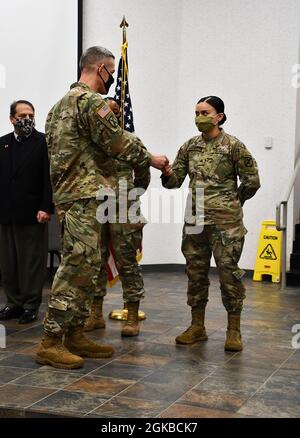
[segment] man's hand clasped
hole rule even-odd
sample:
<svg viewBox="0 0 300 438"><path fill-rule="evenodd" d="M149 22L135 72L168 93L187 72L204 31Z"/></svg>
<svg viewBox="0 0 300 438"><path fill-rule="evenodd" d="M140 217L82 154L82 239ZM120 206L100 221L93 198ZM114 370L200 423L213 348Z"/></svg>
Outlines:
<svg viewBox="0 0 300 438"><path fill-rule="evenodd" d="M37 221L40 223L45 223L49 221L50 219L50 214L49 214L46 212L42 211L38 211L37 216Z"/></svg>
<svg viewBox="0 0 300 438"><path fill-rule="evenodd" d="M163 175L167 177L171 176L172 172L172 166L169 164L167 164L162 170Z"/></svg>
<svg viewBox="0 0 300 438"><path fill-rule="evenodd" d="M170 163L169 162L168 158L164 155L152 155L151 160L151 166L157 169L161 170L166 166Z"/></svg>

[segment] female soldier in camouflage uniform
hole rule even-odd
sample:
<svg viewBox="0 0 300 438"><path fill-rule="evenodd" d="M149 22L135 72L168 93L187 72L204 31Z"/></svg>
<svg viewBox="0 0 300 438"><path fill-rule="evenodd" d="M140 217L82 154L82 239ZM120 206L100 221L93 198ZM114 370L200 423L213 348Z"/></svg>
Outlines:
<svg viewBox="0 0 300 438"><path fill-rule="evenodd" d="M209 282L208 275L212 253L219 271L220 285L223 303L228 313L228 323L225 349L231 351L239 351L243 349L240 331L240 317L245 296L245 289L241 280L243 273L238 266L244 242L244 236L247 231L243 224L243 218L242 205L255 194L260 186L257 166L255 161L243 143L236 138L224 132L220 127L226 120L223 101L214 95L199 100L196 106L196 113L195 122L198 129L202 134L194 137L187 141L180 149L172 167L168 167L163 171L162 180L163 186L170 189L180 187L188 173L190 180L189 189L203 189L204 203L204 218L202 232L194 233L187 232L187 222L184 227L183 232L182 251L186 259L188 280L188 305L191 306L192 320L191 324L186 331L176 337L176 344L190 344L207 339L204 323L205 309L208 299ZM193 195L193 213L195 210L195 196ZM238 187L238 176L241 182Z"/></svg>

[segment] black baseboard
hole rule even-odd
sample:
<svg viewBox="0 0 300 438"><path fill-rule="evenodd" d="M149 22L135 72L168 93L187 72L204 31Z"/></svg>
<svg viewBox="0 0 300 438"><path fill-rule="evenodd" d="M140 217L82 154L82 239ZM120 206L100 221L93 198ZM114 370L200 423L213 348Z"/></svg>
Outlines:
<svg viewBox="0 0 300 438"><path fill-rule="evenodd" d="M146 265L140 264L141 267L143 272L146 273L166 272L172 272L177 273L175 272L184 273L185 271L185 265L183 264L150 264Z"/></svg>
<svg viewBox="0 0 300 438"><path fill-rule="evenodd" d="M185 265L183 264L151 264L145 265L141 264L142 270L145 273L160 273L164 272L169 273L185 273ZM254 277L253 276L253 270L244 270L245 272L245 277L250 278ZM56 271L57 268L54 268L54 272L49 270L51 269L49 267L48 270L48 275L47 277L51 279ZM210 269L210 273L214 274L218 274L217 268L215 267L211 267Z"/></svg>
<svg viewBox="0 0 300 438"><path fill-rule="evenodd" d="M142 265L141 263L141 265L143 272L147 273L166 272L175 272L184 273L185 271L185 264L156 264ZM254 277L253 276L253 270L248 270L244 269L245 273L245 277L250 278ZM216 267L211 267L210 269L210 273L214 274L218 274L218 271Z"/></svg>

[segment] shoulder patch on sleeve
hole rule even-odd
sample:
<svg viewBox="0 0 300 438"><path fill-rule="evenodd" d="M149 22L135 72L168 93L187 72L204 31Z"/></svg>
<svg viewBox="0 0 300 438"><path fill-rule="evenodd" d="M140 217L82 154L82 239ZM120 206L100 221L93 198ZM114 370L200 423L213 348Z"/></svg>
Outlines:
<svg viewBox="0 0 300 438"><path fill-rule="evenodd" d="M99 108L99 106L95 112L95 115L96 113L98 123L102 126L102 130L104 126L105 127L111 131L116 132L119 130L121 131L121 129L118 124L118 122L115 116L111 110L109 109L107 113L106 112L106 111L103 107ZM102 115L105 113L107 114L104 116Z"/></svg>
<svg viewBox="0 0 300 438"><path fill-rule="evenodd" d="M246 167L253 167L254 165L254 163L252 157L245 157L244 159L244 163Z"/></svg>
<svg viewBox="0 0 300 438"><path fill-rule="evenodd" d="M98 115L102 118L104 118L110 113L110 109L109 106L105 104L106 105L102 106L96 110Z"/></svg>

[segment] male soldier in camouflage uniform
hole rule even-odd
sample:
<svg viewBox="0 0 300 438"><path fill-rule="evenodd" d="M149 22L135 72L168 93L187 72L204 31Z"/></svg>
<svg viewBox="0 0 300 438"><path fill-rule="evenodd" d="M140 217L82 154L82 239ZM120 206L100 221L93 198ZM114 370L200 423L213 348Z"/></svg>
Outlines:
<svg viewBox="0 0 300 438"><path fill-rule="evenodd" d="M38 349L36 359L39 363L51 365L58 368L70 369L81 367L84 361L81 356L92 357L110 357L113 353L113 348L108 345L100 345L86 338L83 333L84 323L89 314L100 270L100 240L101 226L96 218L97 201L96 196L99 187L111 187L116 182L110 171L109 157L116 157L142 169L148 168L150 164L161 169L169 162L165 156L152 156L142 147L142 143L137 137L122 130L119 126L115 117L99 93L107 94L113 79L112 74L115 69L114 55L103 47L92 47L85 52L80 60L81 76L80 81L72 85L70 91L53 107L48 116L46 126L46 133L50 156L50 170L55 204L63 227L63 257L54 280L44 324L44 336Z"/></svg>
<svg viewBox="0 0 300 438"><path fill-rule="evenodd" d="M101 240L101 268L96 289L90 317L85 321L85 331L91 331L98 328L105 328L105 321L103 317L103 299L106 294L107 276L107 270L106 266L109 254L109 245L112 245L114 257L119 273L120 279L122 283L124 303L129 307L140 301L144 296L144 285L141 270L136 259L136 255L139 245L142 240L142 230L144 223L140 221L134 224L129 222L123 223L108 223L102 225ZM149 168L141 169L137 167L134 169L126 163L115 159L111 159L111 166L116 174L117 179L120 184L126 182L126 187L127 209L129 210L134 201L128 200L128 193L135 188L141 188L146 190L150 182L151 176ZM122 330L122 336L135 336L139 334L139 325L135 313L130 313L130 318L128 318ZM120 108L117 102L111 98L104 99L119 120Z"/></svg>
<svg viewBox="0 0 300 438"><path fill-rule="evenodd" d="M205 308L208 300L208 291L209 285L208 274L212 252L219 272L222 301L228 313L228 328L225 349L231 351L242 351L242 344L240 330L240 316L245 295L245 289L241 280L243 273L238 266L244 242L244 236L247 232L243 224L243 217L242 206L246 200L251 198L260 186L258 172L256 163L247 149L238 139L225 133L219 126L226 120L223 101L215 96L210 96L199 101L196 107L196 124L202 134L190 139L180 148L172 168L168 166L163 172L162 181L165 188L177 188L181 186L187 174L191 177L189 186L193 193L193 214L195 214L195 188L204 189L204 223L203 231L197 234L187 233L186 223L183 232L182 250L186 260L187 266L186 271L189 279L187 296L192 315L192 322L189 328L175 339L177 344L191 344L198 341L207 340L207 336L204 325ZM237 176L241 181L241 185L237 186Z"/></svg>

